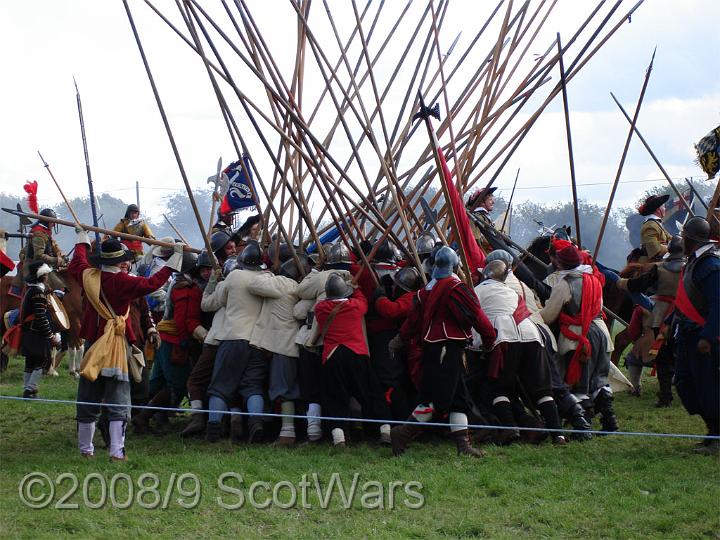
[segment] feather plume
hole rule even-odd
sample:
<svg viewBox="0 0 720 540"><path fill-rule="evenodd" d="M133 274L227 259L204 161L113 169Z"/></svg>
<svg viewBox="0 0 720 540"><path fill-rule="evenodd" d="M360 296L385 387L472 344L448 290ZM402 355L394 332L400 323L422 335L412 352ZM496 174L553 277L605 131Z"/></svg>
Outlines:
<svg viewBox="0 0 720 540"><path fill-rule="evenodd" d="M39 209L37 195L38 184L37 181L26 181L25 185L23 186L25 191L28 195L28 205L32 213L39 214Z"/></svg>

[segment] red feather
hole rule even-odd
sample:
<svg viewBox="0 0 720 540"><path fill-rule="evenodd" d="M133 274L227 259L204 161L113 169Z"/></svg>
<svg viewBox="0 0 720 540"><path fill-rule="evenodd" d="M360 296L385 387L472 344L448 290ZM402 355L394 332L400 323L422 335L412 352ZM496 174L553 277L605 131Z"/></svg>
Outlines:
<svg viewBox="0 0 720 540"><path fill-rule="evenodd" d="M37 180L32 181L28 180L23 187L23 188L28 195L28 206L30 207L30 211L36 214L40 214L40 209L37 203Z"/></svg>
<svg viewBox="0 0 720 540"><path fill-rule="evenodd" d="M28 205L32 213L39 214L39 209L37 195L38 184L37 181L26 181L25 185L23 186L25 191L28 195Z"/></svg>

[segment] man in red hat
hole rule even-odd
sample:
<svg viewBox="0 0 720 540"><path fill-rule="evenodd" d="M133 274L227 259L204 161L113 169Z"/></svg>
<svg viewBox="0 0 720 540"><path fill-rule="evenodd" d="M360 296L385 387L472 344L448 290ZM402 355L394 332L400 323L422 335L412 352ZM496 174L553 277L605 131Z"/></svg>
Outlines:
<svg viewBox="0 0 720 540"><path fill-rule="evenodd" d="M617 420L613 408L613 395L609 384L610 354L613 349L612 339L602 317L602 283L591 266L584 264L581 252L570 241L553 238L549 252L553 265L558 269L553 276L554 282L551 294L540 313L547 325L559 322L558 351L561 361L560 369L573 393L587 410L592 404L601 415L603 431L618 431Z"/></svg>
<svg viewBox="0 0 720 540"><path fill-rule="evenodd" d="M644 251L646 255L640 257L639 262L657 262L662 260L662 256L667 252L667 246L672 236L663 228L662 219L665 214L664 204L669 200L669 195L650 195L638 209L639 214L646 218L640 230L640 237L641 247Z"/></svg>
<svg viewBox="0 0 720 540"><path fill-rule="evenodd" d="M484 188L478 190L469 197L466 206L471 212L474 218L489 227L495 228L494 221L490 218L490 214L493 210L495 205L495 198L493 194L496 190L496 187ZM484 236L480 228L471 220L471 225L475 239L485 252L490 252L493 248Z"/></svg>

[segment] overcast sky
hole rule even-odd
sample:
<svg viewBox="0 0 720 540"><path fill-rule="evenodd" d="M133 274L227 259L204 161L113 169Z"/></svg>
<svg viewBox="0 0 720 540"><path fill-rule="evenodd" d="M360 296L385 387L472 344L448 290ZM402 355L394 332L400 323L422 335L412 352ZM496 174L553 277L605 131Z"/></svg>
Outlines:
<svg viewBox="0 0 720 540"><path fill-rule="evenodd" d="M0 74L0 191L19 193L25 180L38 179L41 205L61 201L35 152L40 149L70 198L87 194L87 183L72 77L76 76L82 96L91 164L96 193L106 192L132 203L136 181L140 181L142 206L147 214L159 209L164 195L183 186L121 1L63 0L0 2ZM657 57L638 125L672 177L701 177L692 145L720 122L720 82L718 67L720 4L717 0L647 0L568 87L580 197L605 204L629 127L610 98L610 90L632 111L653 49L657 44ZM200 187L213 172L219 155L227 163L236 157L201 60L141 1L130 3L192 184ZM498 186L508 191L518 167L521 171L516 199L552 202L570 199L566 144L561 101L553 101L500 177ZM249 6L285 74L293 67L296 40L294 13L288 1L248 1ZM464 50L496 3L452 0L441 35L442 48L446 50L459 31L463 31L456 50ZM661 175L640 143L632 142L617 197L617 205L629 205ZM591 3L561 0L530 52L543 53L558 30L566 40L591 9ZM338 57L321 0L313 0L310 22L334 59ZM349 2L329 1L342 35L348 36L355 20ZM388 1L371 48L388 32L405 2ZM398 50L405 45L426 3L415 2L397 35ZM270 113L258 86L235 59L231 69L248 77L235 80ZM256 139L250 138L253 155L270 182L273 168ZM306 103L312 104L321 86L310 72L306 84ZM388 108L398 108L406 89L400 83L389 95ZM158 7L180 25L174 2L157 0ZM218 2L204 2L227 30L231 30ZM487 55L495 26L490 26L487 40L477 46L477 59ZM394 64L376 69L377 82L382 88ZM332 103L328 101L321 114L334 119ZM240 122L246 122L236 101L232 107ZM627 1L619 9L628 10L633 3Z"/></svg>

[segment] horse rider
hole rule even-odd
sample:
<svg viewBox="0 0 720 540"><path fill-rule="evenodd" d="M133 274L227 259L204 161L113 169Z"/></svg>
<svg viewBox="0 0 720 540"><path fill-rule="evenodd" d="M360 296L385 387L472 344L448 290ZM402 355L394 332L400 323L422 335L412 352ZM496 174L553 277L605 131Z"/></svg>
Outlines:
<svg viewBox="0 0 720 540"><path fill-rule="evenodd" d="M663 228L662 221L665 214L664 204L669 200L669 195L650 195L638 209L639 215L646 217L640 231L640 236L641 248L645 253L640 257L638 262L653 262L660 261L662 257L667 251L667 246L672 236Z"/></svg>
<svg viewBox="0 0 720 540"><path fill-rule="evenodd" d="M471 219L471 225L475 239L483 250L487 252L491 251L493 248L484 235L481 229L474 221L478 221L489 228L495 228L493 221L490 217L490 213L494 210L495 202L494 193L497 187L490 187L484 188L478 190L469 197L466 206L474 219Z"/></svg>
<svg viewBox="0 0 720 540"><path fill-rule="evenodd" d="M140 215L140 208L135 204L128 205L124 216L112 230L123 233L151 239L155 238L151 230L146 222ZM135 255L137 259L143 256L143 246L141 240L122 240L122 243L126 245Z"/></svg>
<svg viewBox="0 0 720 540"><path fill-rule="evenodd" d="M27 280L29 264L34 261L41 261L48 265L52 270L47 279L47 285L52 290L60 289L61 290L65 288L65 283L57 272L63 270L67 267L67 262L62 253L59 247L53 238L53 225L39 220L32 225L30 232L30 237L26 246L23 267L23 279ZM57 213L49 207L41 210L39 215L57 219Z"/></svg>

